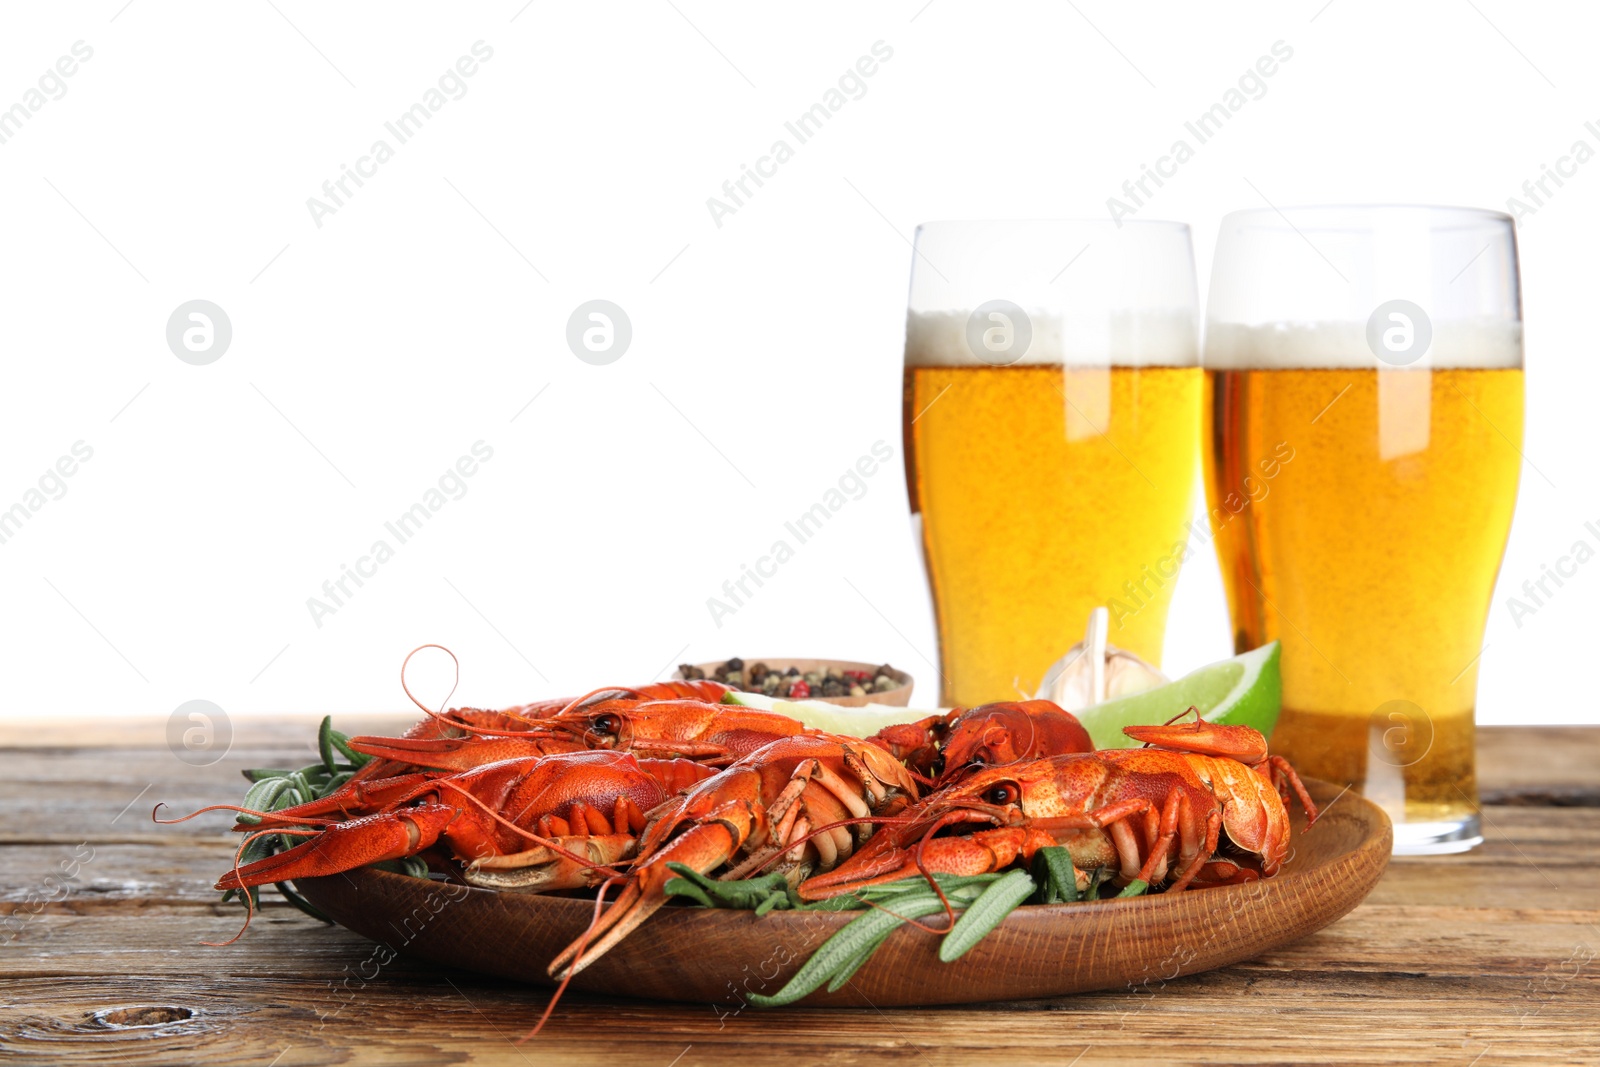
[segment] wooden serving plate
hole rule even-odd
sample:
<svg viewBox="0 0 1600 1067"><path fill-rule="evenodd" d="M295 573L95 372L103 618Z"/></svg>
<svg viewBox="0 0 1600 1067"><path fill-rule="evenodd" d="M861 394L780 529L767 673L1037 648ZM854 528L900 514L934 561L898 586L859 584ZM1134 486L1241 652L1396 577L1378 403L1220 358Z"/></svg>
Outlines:
<svg viewBox="0 0 1600 1067"><path fill-rule="evenodd" d="M869 703L900 707L908 706L914 682L912 675L897 669L891 669L888 673L898 684L892 689L879 692L870 692L862 696L815 697L805 698L845 707L863 707ZM880 663L816 659L795 659L775 657L752 657L744 660L747 665L762 663L781 672L793 667L803 674L812 671L876 671ZM725 661L695 665L710 679L714 670ZM681 678L681 670L674 672L674 679Z"/></svg>
<svg viewBox="0 0 1600 1067"><path fill-rule="evenodd" d="M947 965L937 958L938 937L907 926L897 930L843 988L831 994L819 988L803 1004L905 1006L1013 1000L1155 984L1251 958L1322 929L1350 911L1370 892L1386 868L1391 852L1391 822L1380 809L1355 793L1315 781L1305 782L1319 806L1333 805L1309 833L1301 834L1305 818L1296 810L1292 857L1278 876L1253 883L1094 903L1021 906L963 958ZM548 962L587 927L593 911L592 901L478 889L369 869L297 883L313 905L346 927L400 952L452 966L546 986ZM779 990L825 939L861 913L775 911L759 919L749 912L669 905L572 981L573 988L599 993L742 1007L742 991L771 994Z"/></svg>

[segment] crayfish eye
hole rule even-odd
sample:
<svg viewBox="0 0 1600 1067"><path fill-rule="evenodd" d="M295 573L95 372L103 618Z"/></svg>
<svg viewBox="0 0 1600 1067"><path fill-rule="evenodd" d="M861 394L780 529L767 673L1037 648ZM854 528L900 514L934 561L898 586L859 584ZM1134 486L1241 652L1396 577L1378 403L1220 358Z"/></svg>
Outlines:
<svg viewBox="0 0 1600 1067"><path fill-rule="evenodd" d="M612 714L603 714L594 718L591 722L591 727L594 732L601 735L615 735L620 731L620 718Z"/></svg>
<svg viewBox="0 0 1600 1067"><path fill-rule="evenodd" d="M1014 783L1004 782L991 787L984 795L985 801L993 805L1002 806L1016 803L1019 797L1018 787Z"/></svg>

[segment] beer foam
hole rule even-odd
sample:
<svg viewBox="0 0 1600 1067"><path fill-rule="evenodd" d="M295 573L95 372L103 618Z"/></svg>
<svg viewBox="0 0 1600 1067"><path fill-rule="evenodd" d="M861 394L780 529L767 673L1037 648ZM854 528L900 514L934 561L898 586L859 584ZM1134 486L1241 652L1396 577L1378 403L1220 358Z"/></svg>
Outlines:
<svg viewBox="0 0 1600 1067"><path fill-rule="evenodd" d="M1027 314L1032 334L1028 349L1017 359L980 357L968 343L967 330L972 311L907 312L905 366L1045 365L1147 367L1190 367L1199 365L1195 319L1185 313L1128 312L1093 318L1064 317L1058 313L1030 310Z"/></svg>
<svg viewBox="0 0 1600 1067"><path fill-rule="evenodd" d="M1235 323L1207 323L1203 363L1208 369L1225 370L1297 369L1382 369L1390 364L1380 361L1367 343L1365 324L1350 322L1323 322L1250 325ZM1523 365L1523 339L1521 323L1499 318L1433 322L1431 345L1421 358L1408 366L1423 369L1520 369Z"/></svg>

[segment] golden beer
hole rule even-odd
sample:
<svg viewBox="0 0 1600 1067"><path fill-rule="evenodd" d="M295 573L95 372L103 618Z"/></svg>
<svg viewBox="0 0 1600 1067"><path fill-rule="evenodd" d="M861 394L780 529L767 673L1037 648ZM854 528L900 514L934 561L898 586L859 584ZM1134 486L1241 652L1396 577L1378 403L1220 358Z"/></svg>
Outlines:
<svg viewBox="0 0 1600 1067"><path fill-rule="evenodd" d="M908 342L903 415L907 479L913 514L918 516L936 612L943 669L942 704L969 705L1033 694L1047 668L1081 638L1090 610L1105 605L1111 612L1110 642L1159 665L1166 619L1191 512L1200 441L1201 372L1197 366L923 365L913 339Z"/></svg>
<svg viewBox="0 0 1600 1067"><path fill-rule="evenodd" d="M1305 775L1353 785L1390 810L1397 823L1443 823L1475 816L1474 709L1480 644L1513 510L1519 478L1523 415L1520 343L1498 363L1477 352L1465 368L1451 369L1448 350L1422 367L1231 369L1209 349L1205 396L1207 493L1238 652L1275 640L1282 641L1283 710L1271 743ZM1262 463L1286 451L1292 458L1267 479Z"/></svg>

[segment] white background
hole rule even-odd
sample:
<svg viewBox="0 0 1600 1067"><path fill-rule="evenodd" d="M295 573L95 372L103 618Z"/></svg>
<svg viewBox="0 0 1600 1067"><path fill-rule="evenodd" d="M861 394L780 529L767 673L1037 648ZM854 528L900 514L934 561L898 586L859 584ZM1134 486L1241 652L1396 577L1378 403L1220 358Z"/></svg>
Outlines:
<svg viewBox="0 0 1600 1067"><path fill-rule="evenodd" d="M930 606L909 535L899 449L899 388L910 235L927 218L1093 216L1280 39L1295 51L1268 84L1139 214L1193 224L1203 296L1219 216L1238 207L1348 201L1436 202L1498 208L1581 138L1600 150L1596 19L1588 5L1338 0L1266 4L812 4L782 10L688 0L588 5L516 0L449 10L417 5L112 1L8 8L0 22L0 109L15 104L80 39L94 55L0 150L0 299L5 375L0 424L0 509L15 503L79 439L94 455L0 552L0 650L7 717L65 719L168 712L190 698L214 700L232 714L400 709L399 661L415 644L440 641L462 657L460 701L498 705L666 675L675 663L758 653L886 659L923 678L917 703L937 700ZM1522 226L1529 401L1522 490L1482 662L1480 722L1595 722L1598 560L1517 627L1505 599L1600 522L1595 335L1600 161L1592 161ZM896 459L720 629L705 605L879 439ZM705 205L881 39L894 53L837 116L719 229ZM319 629L306 605L480 439L494 458ZM480 39L494 58L319 229L305 204L377 139ZM1202 553L1182 571L1165 664L1173 674L1230 653L1215 560ZM164 341L171 311L197 297L223 306L235 332L229 351L209 367L180 363ZM625 307L635 336L620 362L591 367L565 347L567 316L593 297Z"/></svg>

